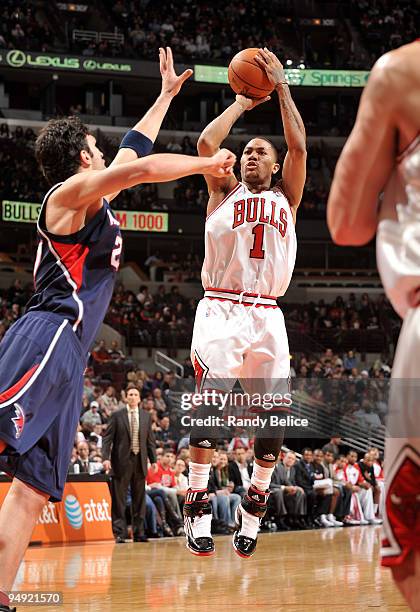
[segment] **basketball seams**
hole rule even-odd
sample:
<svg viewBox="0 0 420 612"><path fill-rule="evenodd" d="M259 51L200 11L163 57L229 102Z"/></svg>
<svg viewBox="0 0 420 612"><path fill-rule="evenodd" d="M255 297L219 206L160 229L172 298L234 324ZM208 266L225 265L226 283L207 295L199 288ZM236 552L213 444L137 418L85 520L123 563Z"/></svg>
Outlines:
<svg viewBox="0 0 420 612"><path fill-rule="evenodd" d="M268 90L257 86L247 81L240 75L236 72L234 68L231 63L230 69L233 73L237 79L252 88L260 91L265 92L266 92L268 96ZM250 62L245 62L248 63Z"/></svg>

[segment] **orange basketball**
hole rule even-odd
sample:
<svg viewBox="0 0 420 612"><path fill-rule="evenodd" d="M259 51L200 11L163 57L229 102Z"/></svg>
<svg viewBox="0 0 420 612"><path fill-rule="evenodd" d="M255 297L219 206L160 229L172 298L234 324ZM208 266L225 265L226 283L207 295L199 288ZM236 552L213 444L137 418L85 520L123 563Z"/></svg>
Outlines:
<svg viewBox="0 0 420 612"><path fill-rule="evenodd" d="M258 52L258 48L248 48L237 53L232 59L228 68L228 77L230 85L234 92L243 95L247 97L256 99L265 97L273 91L273 87L268 78L264 69L259 66L255 59Z"/></svg>

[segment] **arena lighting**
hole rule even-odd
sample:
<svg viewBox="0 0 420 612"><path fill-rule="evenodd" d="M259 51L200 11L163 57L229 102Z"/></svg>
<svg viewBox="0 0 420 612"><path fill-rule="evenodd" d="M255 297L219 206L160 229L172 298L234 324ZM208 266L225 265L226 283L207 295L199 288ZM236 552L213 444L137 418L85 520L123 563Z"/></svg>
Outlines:
<svg viewBox="0 0 420 612"><path fill-rule="evenodd" d="M58 3L57 4L57 8L61 9L59 10L74 12L79 12L83 13L87 11L88 10L88 6L84 4L66 3L60 2Z"/></svg>
<svg viewBox="0 0 420 612"><path fill-rule="evenodd" d="M291 66L293 63L294 62L290 59L287 59L286 61L286 65Z"/></svg>
<svg viewBox="0 0 420 612"><path fill-rule="evenodd" d="M298 64L298 68L302 70L305 69L305 64L302 62Z"/></svg>

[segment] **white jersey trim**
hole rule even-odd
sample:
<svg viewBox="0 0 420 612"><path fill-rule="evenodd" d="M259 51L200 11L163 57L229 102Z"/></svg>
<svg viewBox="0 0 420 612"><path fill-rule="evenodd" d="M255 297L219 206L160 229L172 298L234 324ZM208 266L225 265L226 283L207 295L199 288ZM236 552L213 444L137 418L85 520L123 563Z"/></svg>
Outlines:
<svg viewBox="0 0 420 612"><path fill-rule="evenodd" d="M64 274L69 284L73 288L72 295L78 307L78 317L72 328L75 332L83 318L84 312L84 306L82 301L77 294L77 285L71 277L69 272L67 268L63 264L59 255L55 250L49 238L38 226L38 230L42 237L47 241L48 247L50 251L56 259L56 262Z"/></svg>
<svg viewBox="0 0 420 612"><path fill-rule="evenodd" d="M227 199L233 195L242 185L242 183L238 182L237 184L225 197L210 214L206 217L206 221L225 203Z"/></svg>
<svg viewBox="0 0 420 612"><path fill-rule="evenodd" d="M7 406L17 401L32 385L41 373L48 361L52 352L60 337L65 327L69 322L67 319L64 319L59 328L58 328L50 345L40 364L31 377L27 382L15 395L4 402L0 404L0 408Z"/></svg>
<svg viewBox="0 0 420 612"><path fill-rule="evenodd" d="M43 200L37 223L37 228L39 233L46 241L49 249L57 261L57 264L63 272L68 282L73 290L72 295L78 307L78 317L72 328L75 332L83 318L84 312L84 306L82 301L77 294L77 285L71 277L69 272L62 262L60 257L53 247L50 239L43 231L40 226L39 220L45 204L51 193L63 184L61 181L49 189Z"/></svg>

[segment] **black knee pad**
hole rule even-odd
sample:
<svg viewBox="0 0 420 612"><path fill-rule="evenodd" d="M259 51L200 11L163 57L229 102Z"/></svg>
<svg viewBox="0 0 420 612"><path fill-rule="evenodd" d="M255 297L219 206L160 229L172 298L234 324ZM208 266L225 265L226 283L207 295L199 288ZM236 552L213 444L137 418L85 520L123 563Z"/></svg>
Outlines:
<svg viewBox="0 0 420 612"><path fill-rule="evenodd" d="M269 438L261 437L257 435L255 439L254 450L255 458L261 460L269 462L276 463L282 446L283 440L283 436L274 438Z"/></svg>

